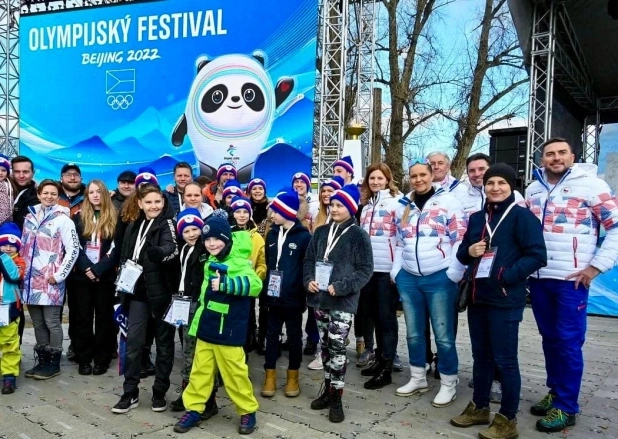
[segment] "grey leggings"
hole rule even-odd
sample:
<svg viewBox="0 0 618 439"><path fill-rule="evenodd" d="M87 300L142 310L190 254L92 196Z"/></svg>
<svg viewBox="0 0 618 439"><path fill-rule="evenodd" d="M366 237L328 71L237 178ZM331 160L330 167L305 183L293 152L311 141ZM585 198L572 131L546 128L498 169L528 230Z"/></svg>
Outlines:
<svg viewBox="0 0 618 439"><path fill-rule="evenodd" d="M45 347L48 346L52 348L62 350L63 336L63 331L61 319L62 307L56 306L28 305L28 310L33 323L36 341L37 345Z"/></svg>

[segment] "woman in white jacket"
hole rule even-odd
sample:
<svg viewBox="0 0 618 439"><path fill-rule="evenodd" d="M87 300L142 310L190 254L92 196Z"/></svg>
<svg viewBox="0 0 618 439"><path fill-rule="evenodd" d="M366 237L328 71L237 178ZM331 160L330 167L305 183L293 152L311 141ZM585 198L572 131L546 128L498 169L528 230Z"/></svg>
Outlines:
<svg viewBox="0 0 618 439"><path fill-rule="evenodd" d="M373 366L360 372L364 376L373 376L363 385L367 389L378 389L390 384L398 337L398 326L396 313L399 296L396 288L391 282L390 276L395 254L397 228L395 221L395 216L401 195L394 183L390 168L385 163L375 163L368 167L362 186L362 201L364 205L360 219L360 227L369 234L373 251L374 271L369 283L362 289L360 300L364 302L368 315L374 323L376 339L375 361Z"/></svg>
<svg viewBox="0 0 618 439"><path fill-rule="evenodd" d="M413 191L401 199L396 214L397 236L397 249L391 277L396 283L402 299L407 329L407 340L411 373L410 383L396 390L398 396L407 396L427 392L425 347L426 315L428 311L440 360L438 368L441 376L441 389L431 404L437 407L448 406L456 397L458 365L454 331L455 306L457 294L457 283L462 279L463 267L456 258L457 249L465 232L461 205L454 197L443 190L432 185L432 167L425 163L417 162L409 168L410 181Z"/></svg>
<svg viewBox="0 0 618 439"><path fill-rule="evenodd" d="M40 379L47 379L60 374L60 360L62 351L63 333L61 322L62 305L65 297L65 282L78 258L79 250L79 242L74 223L69 216L69 209L58 205L59 194L61 189L60 184L52 180L43 180L36 190L41 204L30 208L24 224L20 254L26 265L22 291L22 297L32 319L36 337L35 353L38 359L38 365L26 372L25 376Z"/></svg>

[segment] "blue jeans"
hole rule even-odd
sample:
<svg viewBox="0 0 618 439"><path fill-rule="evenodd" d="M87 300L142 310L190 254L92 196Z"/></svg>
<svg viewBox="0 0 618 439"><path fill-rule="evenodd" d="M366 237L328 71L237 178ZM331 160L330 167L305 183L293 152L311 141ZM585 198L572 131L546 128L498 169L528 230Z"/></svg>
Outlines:
<svg viewBox="0 0 618 439"><path fill-rule="evenodd" d="M500 308L488 305L470 305L468 309L468 320L473 359L473 380L474 384L473 401L478 408L489 407L491 385L494 378L494 371L496 367L501 372L502 394L500 413L509 419L515 419L518 410L521 386L521 378L518 360L518 341L519 325L523 317L523 308Z"/></svg>
<svg viewBox="0 0 618 439"><path fill-rule="evenodd" d="M455 341L454 326L455 310L457 294L457 285L446 276L446 269L426 276L415 276L402 269L396 277L396 282L402 301L406 327L409 361L411 366L424 368L426 363L426 344L425 339L426 331L425 322L428 311L440 360L438 364L439 372L444 375L456 375L458 371L458 360Z"/></svg>
<svg viewBox="0 0 618 439"><path fill-rule="evenodd" d="M584 364L582 349L585 339L587 324L587 315L588 291L581 283L577 290L574 286L574 282L552 279L537 279L531 278L529 282L531 295L532 308L542 340L549 392L554 396L553 405L569 414L579 414L578 396L580 391Z"/></svg>

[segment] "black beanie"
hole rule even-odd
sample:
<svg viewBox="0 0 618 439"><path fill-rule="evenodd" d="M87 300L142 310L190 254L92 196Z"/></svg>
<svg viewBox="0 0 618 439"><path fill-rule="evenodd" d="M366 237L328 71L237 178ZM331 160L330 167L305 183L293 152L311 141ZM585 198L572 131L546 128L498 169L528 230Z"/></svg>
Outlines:
<svg viewBox="0 0 618 439"><path fill-rule="evenodd" d="M496 163L498 164L491 165L485 173L483 177L483 185L485 186L489 178L494 177L499 177L503 178L509 185L513 193L515 190L517 175L514 169L510 166L504 163Z"/></svg>

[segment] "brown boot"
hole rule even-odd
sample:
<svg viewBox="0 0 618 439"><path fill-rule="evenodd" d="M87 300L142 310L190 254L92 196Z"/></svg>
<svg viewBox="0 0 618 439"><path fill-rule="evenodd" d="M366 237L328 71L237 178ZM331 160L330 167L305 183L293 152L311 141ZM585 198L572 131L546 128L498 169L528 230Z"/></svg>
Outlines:
<svg viewBox="0 0 618 439"><path fill-rule="evenodd" d="M264 397L271 397L275 395L276 391L276 369L266 369L265 380L264 384L261 391L261 395Z"/></svg>
<svg viewBox="0 0 618 439"><path fill-rule="evenodd" d="M461 427L466 428L475 425L486 425L490 423L490 411L489 407L477 409L474 402L470 401L465 409L462 414L451 419L451 424L457 427Z"/></svg>
<svg viewBox="0 0 618 439"><path fill-rule="evenodd" d="M287 370L287 380L284 391L286 397L296 397L300 394L299 379L299 370Z"/></svg>
<svg viewBox="0 0 618 439"><path fill-rule="evenodd" d="M503 415L499 413L495 415L494 419L489 428L486 429L478 433L479 439L517 439L519 436L517 428L517 423L516 419L509 420Z"/></svg>

